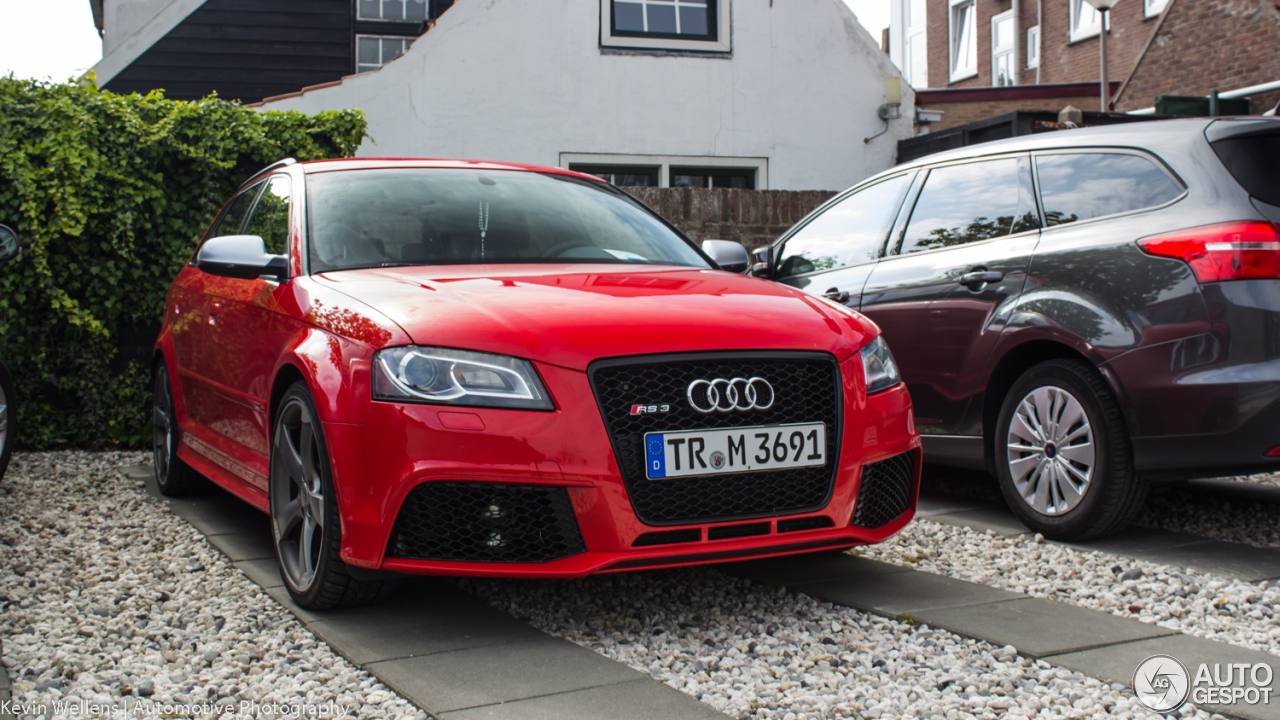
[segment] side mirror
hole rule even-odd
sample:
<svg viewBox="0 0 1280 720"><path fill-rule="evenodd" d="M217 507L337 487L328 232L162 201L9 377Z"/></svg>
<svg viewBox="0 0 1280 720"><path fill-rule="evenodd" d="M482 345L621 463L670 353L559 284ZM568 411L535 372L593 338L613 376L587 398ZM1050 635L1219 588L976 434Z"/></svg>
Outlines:
<svg viewBox="0 0 1280 720"><path fill-rule="evenodd" d="M0 262L10 260L16 257L20 254L21 250L19 239L15 231L4 225L0 225Z"/></svg>
<svg viewBox="0 0 1280 720"><path fill-rule="evenodd" d="M749 257L744 246L737 242L721 240L704 240L702 244L703 251L708 255L725 271L739 273L745 272L749 266Z"/></svg>
<svg viewBox="0 0 1280 720"><path fill-rule="evenodd" d="M758 248L752 252L754 261L750 269L750 273L754 276L767 278L772 276L772 249L770 245L765 247Z"/></svg>
<svg viewBox="0 0 1280 720"><path fill-rule="evenodd" d="M217 237L206 241L199 251L196 264L199 269L211 275L243 279L255 279L262 276L288 277L288 260L286 256L266 254L264 242L260 236L236 235Z"/></svg>

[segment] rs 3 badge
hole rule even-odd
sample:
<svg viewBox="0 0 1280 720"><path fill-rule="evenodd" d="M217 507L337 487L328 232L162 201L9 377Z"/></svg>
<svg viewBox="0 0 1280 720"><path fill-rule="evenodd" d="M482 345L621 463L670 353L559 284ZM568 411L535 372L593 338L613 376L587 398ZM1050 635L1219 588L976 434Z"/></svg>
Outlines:
<svg viewBox="0 0 1280 720"><path fill-rule="evenodd" d="M648 405L636 404L631 406L630 415L634 416L639 415L649 414L668 413L670 410L670 406L665 404L661 405Z"/></svg>

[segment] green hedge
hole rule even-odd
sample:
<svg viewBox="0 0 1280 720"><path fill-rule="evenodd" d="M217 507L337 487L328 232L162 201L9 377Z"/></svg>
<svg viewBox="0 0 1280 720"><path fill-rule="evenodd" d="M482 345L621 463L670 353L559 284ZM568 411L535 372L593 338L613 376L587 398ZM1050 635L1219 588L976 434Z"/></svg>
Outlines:
<svg viewBox="0 0 1280 720"><path fill-rule="evenodd" d="M352 155L366 135L367 123L360 111L325 112L313 117L294 112L259 112L215 98L189 102L166 100L161 93L122 96L99 90L91 83L54 85L0 77L0 222L16 229L24 247L19 259L0 265L0 354L18 385L16 425L18 447L42 449L59 445L144 447L148 445L149 367L143 362L117 360L119 333L125 329L159 326L166 289L223 201L250 175L281 158L314 159Z"/></svg>

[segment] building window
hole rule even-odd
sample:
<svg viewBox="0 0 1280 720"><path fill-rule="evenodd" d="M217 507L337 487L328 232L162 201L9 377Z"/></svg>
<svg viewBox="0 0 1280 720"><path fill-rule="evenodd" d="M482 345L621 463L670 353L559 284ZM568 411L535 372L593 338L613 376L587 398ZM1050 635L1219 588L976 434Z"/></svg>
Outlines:
<svg viewBox="0 0 1280 720"><path fill-rule="evenodd" d="M1040 29L1038 25L1028 29L1027 34L1027 69L1034 69L1040 67Z"/></svg>
<svg viewBox="0 0 1280 720"><path fill-rule="evenodd" d="M950 0L950 52L951 80L954 82L977 74L976 14L974 0Z"/></svg>
<svg viewBox="0 0 1280 720"><path fill-rule="evenodd" d="M1149 18L1158 16L1168 4L1168 0L1144 0L1144 16Z"/></svg>
<svg viewBox="0 0 1280 720"><path fill-rule="evenodd" d="M657 187L660 170L660 166L622 166L579 164L575 163L569 165L569 170L597 176L619 187Z"/></svg>
<svg viewBox="0 0 1280 720"><path fill-rule="evenodd" d="M1101 14L1091 5L1084 0L1070 0L1069 41L1073 42L1098 35L1101 27Z"/></svg>
<svg viewBox="0 0 1280 720"><path fill-rule="evenodd" d="M613 0L612 17L614 36L653 36L663 38L674 38L715 41L717 28L714 23L715 1L709 0Z"/></svg>
<svg viewBox="0 0 1280 720"><path fill-rule="evenodd" d="M682 51L729 52L729 7L732 0L601 0L601 47L641 48Z"/></svg>
<svg viewBox="0 0 1280 720"><path fill-rule="evenodd" d="M427 18L427 0L358 0L357 18L361 20L381 20L407 22L424 22Z"/></svg>
<svg viewBox="0 0 1280 720"><path fill-rule="evenodd" d="M383 36L359 35L356 37L357 49L357 65L356 72L361 73L375 70L404 54L416 38Z"/></svg>
<svg viewBox="0 0 1280 720"><path fill-rule="evenodd" d="M672 166L670 170L670 187L722 188L755 189L756 169L724 168L702 168L678 167Z"/></svg>
<svg viewBox="0 0 1280 720"><path fill-rule="evenodd" d="M997 86L1017 85L1017 48L1016 44L1017 34L1017 22L1012 10L991 17L992 85Z"/></svg>

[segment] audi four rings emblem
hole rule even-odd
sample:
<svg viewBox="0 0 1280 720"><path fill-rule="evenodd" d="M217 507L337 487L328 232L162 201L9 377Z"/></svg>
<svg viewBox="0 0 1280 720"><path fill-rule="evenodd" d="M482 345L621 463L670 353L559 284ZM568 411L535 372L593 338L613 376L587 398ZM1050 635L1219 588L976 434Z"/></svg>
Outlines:
<svg viewBox="0 0 1280 720"><path fill-rule="evenodd" d="M773 387L764 379L759 377L746 378L720 379L709 380L701 379L690 382L686 392L686 396L690 405L695 411L703 413L757 410L765 410L772 406L775 398ZM700 388L703 392L697 393Z"/></svg>

